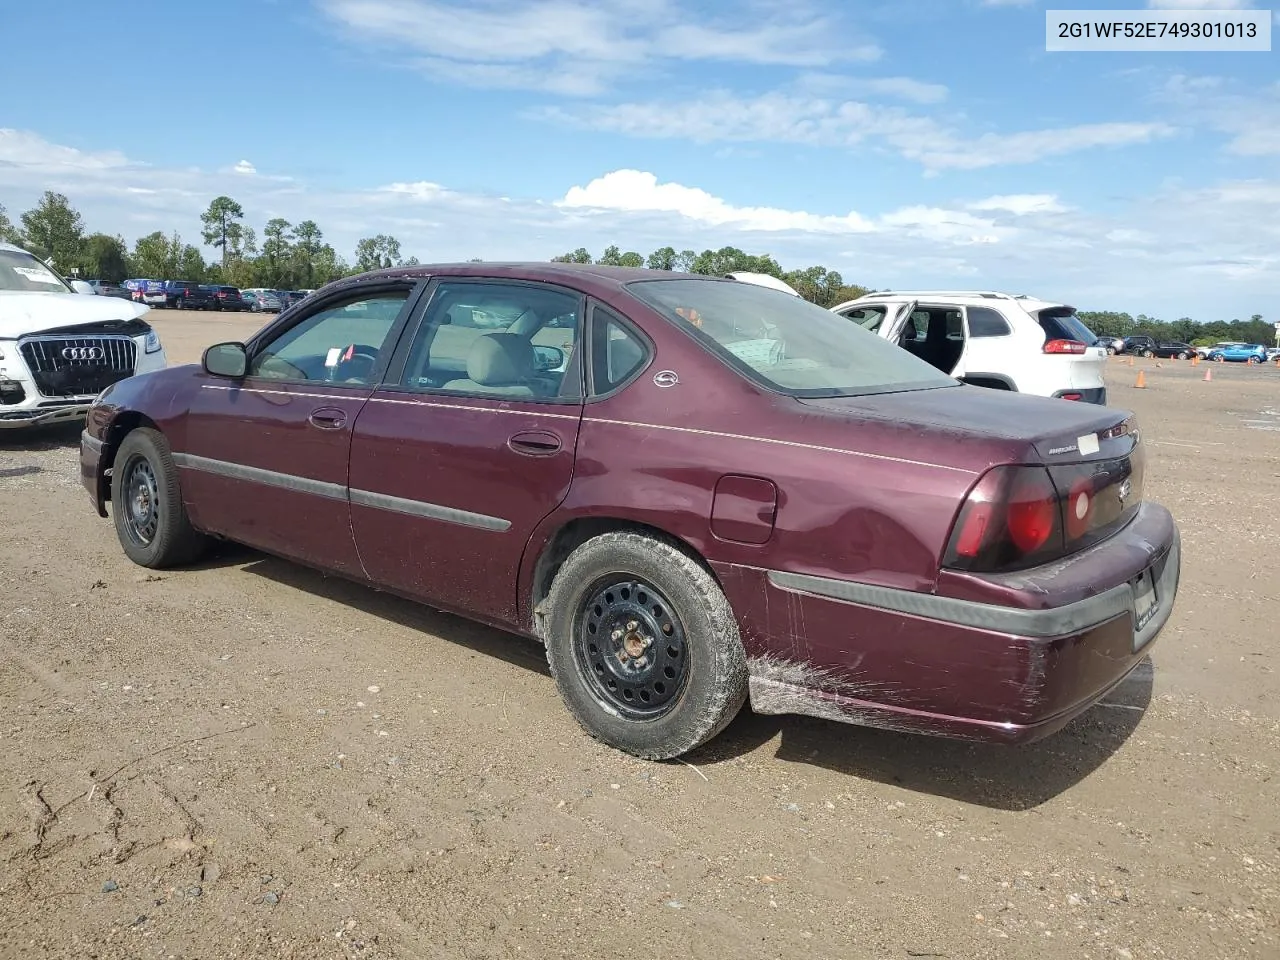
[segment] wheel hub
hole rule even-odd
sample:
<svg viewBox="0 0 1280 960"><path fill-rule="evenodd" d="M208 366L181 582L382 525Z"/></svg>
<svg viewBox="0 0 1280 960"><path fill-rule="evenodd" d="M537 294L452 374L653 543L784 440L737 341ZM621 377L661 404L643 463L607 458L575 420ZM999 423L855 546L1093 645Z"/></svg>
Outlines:
<svg viewBox="0 0 1280 960"><path fill-rule="evenodd" d="M636 580L611 580L589 590L578 620L575 648L579 666L592 693L607 706L631 719L650 719L660 716L672 707L685 682L687 653L683 627L666 597L649 583Z"/></svg>

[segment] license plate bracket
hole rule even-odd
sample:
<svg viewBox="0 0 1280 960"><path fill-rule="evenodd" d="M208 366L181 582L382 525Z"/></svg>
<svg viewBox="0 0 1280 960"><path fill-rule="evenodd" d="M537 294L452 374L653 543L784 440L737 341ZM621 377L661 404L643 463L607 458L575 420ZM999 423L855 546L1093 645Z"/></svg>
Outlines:
<svg viewBox="0 0 1280 960"><path fill-rule="evenodd" d="M1154 567L1150 567L1130 583L1134 598L1133 616L1134 620L1135 648L1140 645L1138 639L1141 633L1154 617L1160 608L1160 596Z"/></svg>

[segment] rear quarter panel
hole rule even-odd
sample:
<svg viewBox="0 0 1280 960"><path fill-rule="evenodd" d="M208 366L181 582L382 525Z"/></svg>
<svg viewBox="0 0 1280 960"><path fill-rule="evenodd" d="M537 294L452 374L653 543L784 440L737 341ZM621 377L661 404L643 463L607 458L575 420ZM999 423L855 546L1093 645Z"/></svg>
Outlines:
<svg viewBox="0 0 1280 960"><path fill-rule="evenodd" d="M574 477L567 499L535 532L527 550L520 585L525 623L530 620L534 564L557 530L577 518L611 518L650 525L687 543L711 564L849 578L872 584L927 591L936 585L938 561L961 500L982 470L1000 457L942 429L922 430L886 420L868 421L812 408L754 385L707 352L691 338L623 294L610 305L639 321L656 345L651 362L632 384L612 397L586 403L578 444ZM762 543L745 543L716 536L710 521L716 484L727 474L766 479L778 488L772 534ZM678 384L659 388L653 380L658 371L675 371ZM737 610L751 606L744 597L729 597Z"/></svg>

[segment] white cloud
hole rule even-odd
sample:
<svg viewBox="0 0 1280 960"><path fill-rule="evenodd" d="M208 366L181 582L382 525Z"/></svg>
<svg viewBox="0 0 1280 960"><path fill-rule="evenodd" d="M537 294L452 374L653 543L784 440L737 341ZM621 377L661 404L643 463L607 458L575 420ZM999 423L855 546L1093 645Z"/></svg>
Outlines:
<svg viewBox="0 0 1280 960"><path fill-rule="evenodd" d="M654 174L636 170L617 170L595 179L584 186L573 186L557 204L563 208L634 213L674 213L692 220L717 226L731 225L749 231L868 232L874 227L854 211L839 217L755 206L735 206L700 189L673 183L659 183Z"/></svg>
<svg viewBox="0 0 1280 960"><path fill-rule="evenodd" d="M579 109L550 108L537 112L540 117L573 125L641 138L690 140L696 142L784 142L849 147L882 142L906 157L917 161L930 170L969 169L1032 163L1048 157L1097 148L1145 143L1172 134L1174 128L1159 122L1113 122L1001 134L967 135L928 117L911 115L900 109L857 101L774 93L746 99L718 91L698 100L641 102Z"/></svg>
<svg viewBox="0 0 1280 960"><path fill-rule="evenodd" d="M864 85L872 92L886 96L922 104L939 103L948 97L948 89L945 85L919 81L906 77L888 77L867 80Z"/></svg>
<svg viewBox="0 0 1280 960"><path fill-rule="evenodd" d="M646 253L665 245L699 250L730 245L776 256L787 268L821 264L840 271L847 279L874 286L968 286L1044 295L1082 307L1211 319L1274 312L1275 281L1280 265L1280 178L1239 180L1193 189L1171 187L1129 201L1117 213L1092 213L1050 192L1013 193L885 210L796 210L770 200L769 183L759 185L759 195L727 199L710 184L694 186L666 180L643 170L618 170L564 189L560 198L510 198L453 190L433 177L337 190L234 173L232 165L213 171L152 165L115 151L85 151L49 142L32 132L0 130L0 191L14 220L48 188L63 191L84 215L87 229L124 234L129 241L154 230L177 231L193 242L200 236L199 216L213 197L227 193L245 206L248 223L259 230L270 217L316 220L337 249L350 258L358 238L382 232L397 235L405 252L426 261L541 259L582 246L598 253L611 243Z"/></svg>
<svg viewBox="0 0 1280 960"><path fill-rule="evenodd" d="M979 211L997 211L1010 213L1016 216L1024 216L1032 214L1045 214L1066 212L1067 208L1060 203L1058 197L1052 194L1017 194L994 196L968 204L969 209Z"/></svg>
<svg viewBox="0 0 1280 960"><path fill-rule="evenodd" d="M1192 76L1177 74L1168 78L1156 96L1157 100L1173 106L1188 120L1216 130L1229 136L1225 146L1227 152L1246 157L1280 156L1280 81L1261 87L1252 87L1242 90L1235 84L1216 76Z"/></svg>
<svg viewBox="0 0 1280 960"><path fill-rule="evenodd" d="M244 175L255 175L257 172L256 168L250 161L242 159L235 164L233 168L234 172Z"/></svg>
<svg viewBox="0 0 1280 960"><path fill-rule="evenodd" d="M342 31L343 38L354 38L388 49L436 79L465 85L540 90L565 95L595 95L624 76L640 74L656 63L690 61L813 67L836 61L875 60L882 53L874 44L844 35L833 18L807 9L803 4L784 6L776 0L758 0L741 8L735 16L695 19L679 0L648 0L644 4L618 0L353 0L315 0L319 7Z"/></svg>

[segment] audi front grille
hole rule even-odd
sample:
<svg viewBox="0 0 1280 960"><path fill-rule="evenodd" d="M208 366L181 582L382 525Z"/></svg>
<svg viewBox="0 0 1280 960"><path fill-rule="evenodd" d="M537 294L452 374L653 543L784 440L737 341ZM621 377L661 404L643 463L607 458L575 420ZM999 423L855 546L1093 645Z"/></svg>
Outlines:
<svg viewBox="0 0 1280 960"><path fill-rule="evenodd" d="M103 336L74 338L58 337L32 337L20 341L19 350L30 371L40 394L46 397L68 397L95 396L108 386L133 375L135 371L137 345L130 337Z"/></svg>

